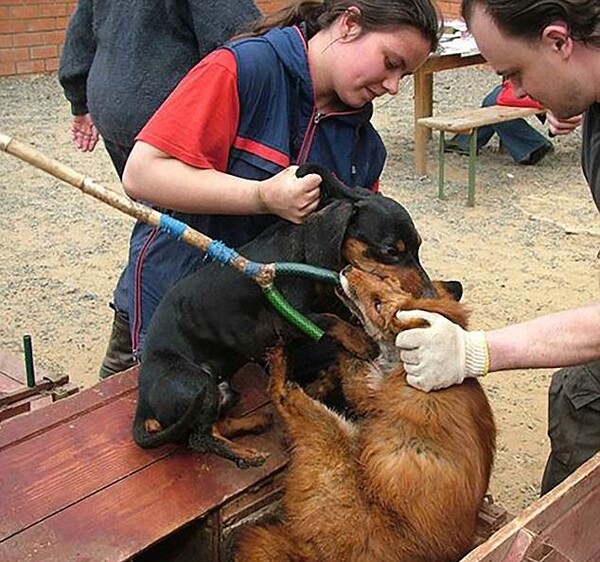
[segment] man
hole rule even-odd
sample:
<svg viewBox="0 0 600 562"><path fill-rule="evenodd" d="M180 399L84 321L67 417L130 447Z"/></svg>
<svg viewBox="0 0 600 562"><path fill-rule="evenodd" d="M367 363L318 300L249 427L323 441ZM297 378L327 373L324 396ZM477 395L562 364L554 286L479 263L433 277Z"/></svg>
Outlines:
<svg viewBox="0 0 600 562"><path fill-rule="evenodd" d="M396 342L407 371L409 384L426 391L442 388L494 371L523 368L565 367L554 374L550 388L549 423L551 451L542 482L542 493L549 491L600 449L600 300L586 306L540 317L526 322L488 331L467 332L441 316L418 311L398 313L400 318L419 317L429 321L430 327L405 331L399 335ZM496 72L513 83L517 96L530 95L550 110L548 120L551 133L564 134L577 125L580 113L585 112L582 139L582 167L596 204L600 210L600 11L596 0L463 0L462 13L483 55Z"/></svg>
<svg viewBox="0 0 600 562"><path fill-rule="evenodd" d="M136 136L146 122L190 69L202 58L261 15L253 0L231 0L227 2L205 2L194 0L171 1L124 0L112 1L79 0L68 25L58 75L65 97L70 101L73 118L71 127L72 137L77 148L85 152L93 151L100 135L120 179ZM100 369L100 377L105 378L134 365L136 361L132 347L133 311L140 306L134 288L142 273L130 264L135 263L132 258L142 245L143 223L137 222L133 229L130 241L130 260L123 270L113 295L114 316L107 350Z"/></svg>

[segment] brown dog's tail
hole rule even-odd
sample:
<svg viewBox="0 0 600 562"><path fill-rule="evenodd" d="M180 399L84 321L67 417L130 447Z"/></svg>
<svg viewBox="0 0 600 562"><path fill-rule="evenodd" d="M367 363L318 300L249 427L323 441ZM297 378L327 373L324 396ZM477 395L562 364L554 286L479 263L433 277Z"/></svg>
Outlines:
<svg viewBox="0 0 600 562"><path fill-rule="evenodd" d="M155 419L148 404L140 396L133 424L133 437L136 444L145 449L157 447L167 443L182 441L186 439L191 430L196 424L197 420L202 416L207 407L211 408L211 404L207 404L207 388L205 385L194 397L190 405L182 417L173 424L165 428L162 427L159 421Z"/></svg>

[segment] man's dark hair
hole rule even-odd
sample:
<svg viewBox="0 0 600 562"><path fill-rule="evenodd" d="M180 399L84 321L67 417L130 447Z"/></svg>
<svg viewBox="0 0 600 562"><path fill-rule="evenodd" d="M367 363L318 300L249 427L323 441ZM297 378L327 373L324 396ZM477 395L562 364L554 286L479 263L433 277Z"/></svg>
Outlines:
<svg viewBox="0 0 600 562"><path fill-rule="evenodd" d="M544 28L556 21L562 21L566 23L573 40L600 48L600 3L596 0L462 0L462 17L469 24L475 6L478 5L484 9L501 31L509 35L529 41L535 41L540 37Z"/></svg>

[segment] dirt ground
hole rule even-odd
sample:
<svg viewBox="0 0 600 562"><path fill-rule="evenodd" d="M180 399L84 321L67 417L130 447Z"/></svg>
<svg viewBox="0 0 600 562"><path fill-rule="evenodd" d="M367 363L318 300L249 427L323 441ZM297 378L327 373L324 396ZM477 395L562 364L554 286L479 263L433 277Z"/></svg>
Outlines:
<svg viewBox="0 0 600 562"><path fill-rule="evenodd" d="M429 144L430 177L415 177L413 170L413 133L412 86L408 80L397 97L378 103L375 120L390 153L381 190L406 205L423 237L422 262L433 277L462 280L465 290L464 300L473 311L471 327L492 328L544 313L580 305L598 297L598 281L595 257L600 247L600 222L579 168L580 132L554 141L556 151L535 167L517 166L493 144L478 157L476 207L466 207L467 159L457 155L447 156L447 200L437 199L435 142ZM0 155L0 283L3 305L0 340L1 350L20 353L23 334L31 334L37 364L54 372L63 372L83 388L94 383L112 318L108 302L126 256L130 218L9 155ZM483 381L499 426L498 450L491 489L497 501L516 514L536 499L548 448L546 433L546 396L551 370L493 373ZM76 153L69 138L70 114L55 76L0 79L0 131L26 143L117 191L121 189L102 145L89 155ZM475 106L498 79L484 68L439 73L435 78L435 112Z"/></svg>

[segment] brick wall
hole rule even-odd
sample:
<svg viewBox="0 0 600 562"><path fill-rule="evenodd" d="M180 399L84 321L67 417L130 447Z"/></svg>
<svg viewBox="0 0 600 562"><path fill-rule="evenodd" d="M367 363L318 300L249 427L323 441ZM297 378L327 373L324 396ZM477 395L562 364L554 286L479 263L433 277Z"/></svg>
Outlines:
<svg viewBox="0 0 600 562"><path fill-rule="evenodd" d="M57 69L61 46L64 40L64 31L70 15L76 4L76 0L0 0L0 76L51 72ZM437 0L445 17L455 17L459 14L460 0ZM288 0L257 0L257 4L265 12L269 12L285 4Z"/></svg>
<svg viewBox="0 0 600 562"><path fill-rule="evenodd" d="M451 19L456 18L460 16L460 10L461 0L437 0L437 3L445 18Z"/></svg>
<svg viewBox="0 0 600 562"><path fill-rule="evenodd" d="M64 39L64 30L66 26L71 12L75 4L75 0L0 0L0 75L27 74L53 71L57 69L60 49Z"/></svg>

